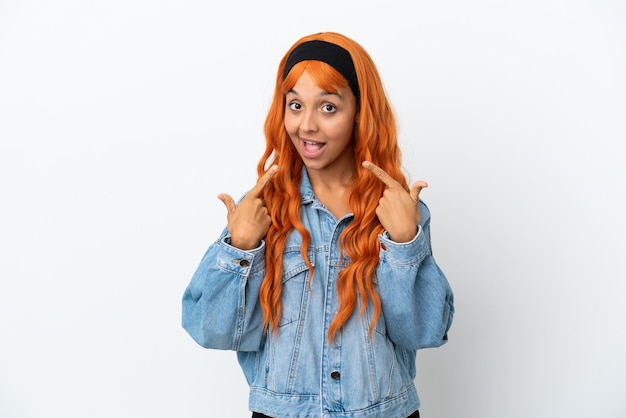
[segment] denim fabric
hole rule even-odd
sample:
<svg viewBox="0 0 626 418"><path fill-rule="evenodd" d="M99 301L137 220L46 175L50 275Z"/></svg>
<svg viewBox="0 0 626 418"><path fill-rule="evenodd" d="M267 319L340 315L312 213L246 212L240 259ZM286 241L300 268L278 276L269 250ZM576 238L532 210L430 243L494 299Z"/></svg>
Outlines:
<svg viewBox="0 0 626 418"><path fill-rule="evenodd" d="M253 411L252 418L274 418L260 413L254 412ZM420 418L420 416L419 411L416 411L408 417L406 418Z"/></svg>
<svg viewBox="0 0 626 418"><path fill-rule="evenodd" d="M425 204L420 201L421 223L413 240L406 243L392 242L386 233L379 236L381 246L375 280L382 304L382 313L370 338L368 332L374 308L368 304L362 317L360 299L353 315L331 342L327 338L328 327L338 309L336 282L338 274L351 261L338 249L338 237L354 217L350 214L338 220L316 199L305 171L300 189L302 201L301 220L312 235L307 255L314 266L312 279L300 252L301 236L295 230L288 238L283 257L282 313L277 333L264 332L258 295L265 271L264 241L255 249L246 252L230 246L226 229L204 255L183 296L182 324L193 339L203 347L237 351L238 360L250 387L249 409L274 417L297 417L406 418L419 408L420 402L414 385L416 349L440 346L446 342L454 311L452 291L446 278L433 259L430 244L430 213Z"/></svg>
<svg viewBox="0 0 626 418"><path fill-rule="evenodd" d="M274 418L260 413L254 412L253 411L252 418ZM419 411L416 411L408 417L406 418L420 418L420 416Z"/></svg>

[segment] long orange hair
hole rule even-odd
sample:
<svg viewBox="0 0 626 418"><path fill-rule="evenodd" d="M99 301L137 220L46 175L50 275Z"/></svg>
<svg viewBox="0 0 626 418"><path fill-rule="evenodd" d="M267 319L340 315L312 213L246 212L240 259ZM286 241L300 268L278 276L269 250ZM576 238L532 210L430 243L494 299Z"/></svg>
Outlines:
<svg viewBox="0 0 626 418"><path fill-rule="evenodd" d="M319 87L330 92L349 86L347 80L332 67L320 61L304 61L295 65L283 81L283 73L287 59L292 50L301 43L313 40L323 40L340 46L349 52L353 61L358 81L360 93L358 100L353 142L356 169L348 198L348 206L354 214L354 219L340 236L340 246L351 262L340 274L337 281L339 309L329 328L329 340L343 326L353 313L357 304L357 296L361 299L360 315L364 313L368 300L373 304L374 310L370 331L380 316L381 304L374 282L374 277L379 258L380 243L378 235L384 231L375 212L385 187L381 181L360 165L361 161L368 160L379 166L408 190L408 186L401 167L401 154L397 141L396 121L374 62L364 48L350 38L334 32L323 32L304 37L297 41L284 56L279 65L273 99L265 123L266 149L257 166L258 176L262 175L271 164L277 164L281 168L264 190L264 200L270 214L272 222L266 237L265 256L266 273L260 289L260 298L265 328L277 331L282 310L281 299L283 267L282 258L288 234L295 229L302 237L301 254L312 273L313 267L308 259L307 250L310 243L310 236L300 219L301 198L299 191L303 164L284 127L285 95L295 84L305 68Z"/></svg>

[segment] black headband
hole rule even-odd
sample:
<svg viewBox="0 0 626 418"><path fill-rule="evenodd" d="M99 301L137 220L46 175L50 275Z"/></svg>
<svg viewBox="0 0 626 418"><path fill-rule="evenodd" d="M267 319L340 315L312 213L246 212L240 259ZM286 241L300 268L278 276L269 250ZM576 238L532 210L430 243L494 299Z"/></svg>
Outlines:
<svg viewBox="0 0 626 418"><path fill-rule="evenodd" d="M294 65L302 61L309 60L315 60L324 62L330 65L345 77L350 87L358 102L359 96L359 86L353 61L348 51L337 45L329 42L318 40L312 40L298 45L290 54L286 63L283 78L284 80Z"/></svg>

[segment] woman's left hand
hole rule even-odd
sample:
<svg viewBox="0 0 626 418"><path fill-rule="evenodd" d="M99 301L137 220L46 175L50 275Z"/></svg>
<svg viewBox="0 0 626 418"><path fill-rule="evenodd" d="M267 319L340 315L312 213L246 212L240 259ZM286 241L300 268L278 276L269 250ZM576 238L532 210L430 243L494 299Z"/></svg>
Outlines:
<svg viewBox="0 0 626 418"><path fill-rule="evenodd" d="M408 192L403 188L401 184L394 179L382 169L369 161L364 161L362 164L364 168L368 170L378 177L386 186L383 196L380 198L376 213L382 225L388 233L390 238L394 241L400 243L411 241L415 237L420 220L419 201L419 195L422 189L428 187L427 183L423 181L418 181L413 184Z"/></svg>

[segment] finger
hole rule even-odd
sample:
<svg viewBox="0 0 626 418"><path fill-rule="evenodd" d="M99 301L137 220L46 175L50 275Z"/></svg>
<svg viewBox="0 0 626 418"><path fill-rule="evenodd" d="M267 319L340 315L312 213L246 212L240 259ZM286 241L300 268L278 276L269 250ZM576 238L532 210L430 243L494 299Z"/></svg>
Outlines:
<svg viewBox="0 0 626 418"><path fill-rule="evenodd" d="M235 202L232 198L232 197L227 194L223 193L222 193L217 196L224 204L229 214L233 212L236 208L236 206Z"/></svg>
<svg viewBox="0 0 626 418"><path fill-rule="evenodd" d="M423 181L417 181L411 186L410 193L411 199L416 202L418 202L419 196L420 193L422 189L428 187L427 183Z"/></svg>
<svg viewBox="0 0 626 418"><path fill-rule="evenodd" d="M269 168L258 181L256 185L250 190L249 194L253 197L258 197L274 175L278 172L278 167L279 166L275 165Z"/></svg>
<svg viewBox="0 0 626 418"><path fill-rule="evenodd" d="M397 187L402 187L401 185L381 168L372 163L373 162L365 161L362 164L362 166L375 175L387 186L390 188Z"/></svg>

